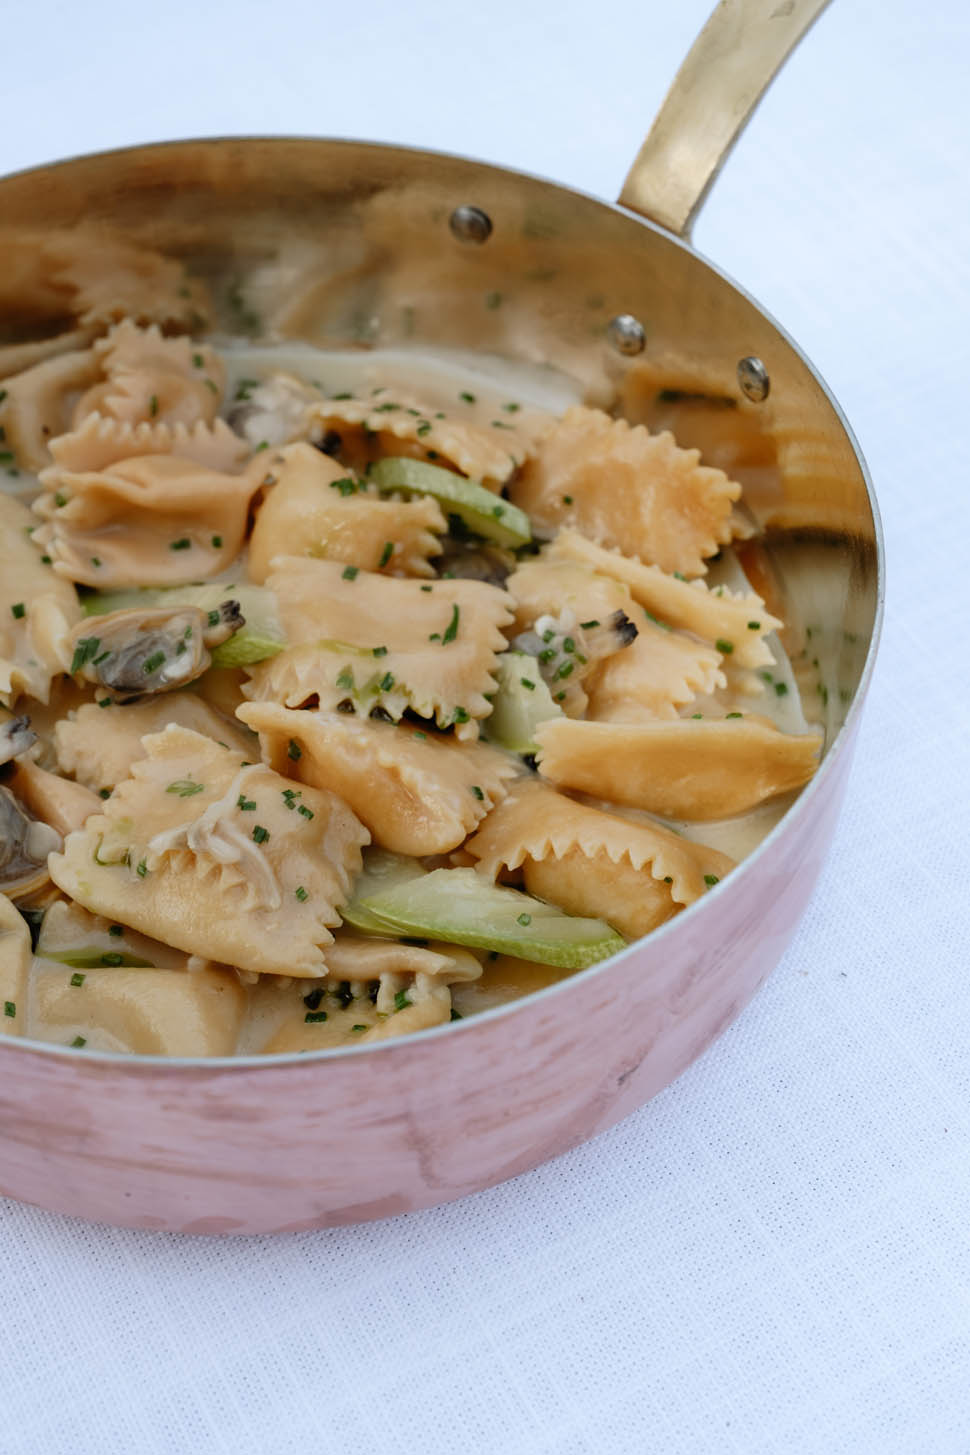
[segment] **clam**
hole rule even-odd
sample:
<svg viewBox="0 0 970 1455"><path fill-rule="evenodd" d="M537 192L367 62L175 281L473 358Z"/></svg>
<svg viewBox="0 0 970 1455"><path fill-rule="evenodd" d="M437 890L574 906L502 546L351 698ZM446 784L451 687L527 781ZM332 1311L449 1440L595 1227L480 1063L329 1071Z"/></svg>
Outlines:
<svg viewBox="0 0 970 1455"><path fill-rule="evenodd" d="M45 887L49 880L47 861L49 853L62 849L62 836L47 824L31 817L8 788L0 785L0 891L15 902L29 897Z"/></svg>
<svg viewBox="0 0 970 1455"><path fill-rule="evenodd" d="M23 753L37 741L37 734L30 728L30 718L24 715L11 718L0 724L0 766L5 765Z"/></svg>
<svg viewBox="0 0 970 1455"><path fill-rule="evenodd" d="M176 689L201 676L211 664L209 649L224 642L245 624L238 601L228 600L210 612L195 606L128 608L85 621L73 630L71 672L104 688L118 698L125 699Z"/></svg>

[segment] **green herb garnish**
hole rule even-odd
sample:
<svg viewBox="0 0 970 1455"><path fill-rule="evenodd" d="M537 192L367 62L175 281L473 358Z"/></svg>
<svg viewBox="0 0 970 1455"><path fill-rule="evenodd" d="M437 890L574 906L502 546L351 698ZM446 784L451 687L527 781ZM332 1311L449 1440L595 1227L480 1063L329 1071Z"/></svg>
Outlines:
<svg viewBox="0 0 970 1455"><path fill-rule="evenodd" d="M181 798L188 798L204 790L205 784L195 782L190 778L175 780L166 787L166 793L176 794Z"/></svg>
<svg viewBox="0 0 970 1455"><path fill-rule="evenodd" d="M252 832L252 837L255 842L259 844L263 844L269 840L270 836L270 832L264 827L260 825L256 825Z"/></svg>

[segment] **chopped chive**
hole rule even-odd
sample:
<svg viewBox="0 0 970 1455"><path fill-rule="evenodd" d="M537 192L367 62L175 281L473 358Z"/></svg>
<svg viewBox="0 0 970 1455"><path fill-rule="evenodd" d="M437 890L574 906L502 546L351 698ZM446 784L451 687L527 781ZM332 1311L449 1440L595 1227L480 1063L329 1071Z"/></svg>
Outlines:
<svg viewBox="0 0 970 1455"><path fill-rule="evenodd" d="M702 719L703 715L702 713L696 713L691 715L692 720Z"/></svg>
<svg viewBox="0 0 970 1455"><path fill-rule="evenodd" d="M202 353L194 353L192 357L192 362L195 368L204 368L204 359Z"/></svg>
<svg viewBox="0 0 970 1455"><path fill-rule="evenodd" d="M463 706L459 706L454 709L452 716L453 723L458 724L463 724L469 722L469 713Z"/></svg>
<svg viewBox="0 0 970 1455"><path fill-rule="evenodd" d="M42 563L50 565L52 562L52 558L48 555L45 554L40 557Z"/></svg>
<svg viewBox="0 0 970 1455"><path fill-rule="evenodd" d="M109 697L106 697L98 700L97 704L99 708L106 708L113 705L113 699Z"/></svg>
<svg viewBox="0 0 970 1455"><path fill-rule="evenodd" d="M213 535L211 538L211 546L215 549L220 549L223 544L223 539L221 535Z"/></svg>
<svg viewBox="0 0 970 1455"><path fill-rule="evenodd" d="M459 394L459 398L463 401L469 404L474 404L476 401L476 397L474 394L463 391Z"/></svg>
<svg viewBox="0 0 970 1455"><path fill-rule="evenodd" d="M157 651L149 656L145 661L143 665L143 671L145 675L150 675L165 663L165 655L163 651Z"/></svg>
<svg viewBox="0 0 970 1455"><path fill-rule="evenodd" d="M705 874L704 879L705 885L709 887L713 887L720 882L718 876L711 874Z"/></svg>
<svg viewBox="0 0 970 1455"><path fill-rule="evenodd" d="M378 684L378 690L382 692L390 692L394 685L395 679L392 673L386 672Z"/></svg>
<svg viewBox="0 0 970 1455"><path fill-rule="evenodd" d="M519 403L513 402L505 403L500 407L506 412L511 413L515 413L519 411L521 407Z"/></svg>
<svg viewBox="0 0 970 1455"><path fill-rule="evenodd" d="M675 571L672 573L676 580L677 579L685 583L687 580L686 576L682 573L678 571Z"/></svg>
<svg viewBox="0 0 970 1455"><path fill-rule="evenodd" d="M562 503L567 506L573 504L573 499L572 495L566 495L562 496Z"/></svg>
<svg viewBox="0 0 970 1455"><path fill-rule="evenodd" d="M596 629L600 624L599 620L595 619L591 619L591 620L580 623L581 629L586 630Z"/></svg>
<svg viewBox="0 0 970 1455"><path fill-rule="evenodd" d="M760 630L761 622L756 620L751 620L753 621L748 621L747 625L748 629L753 630Z"/></svg>
<svg viewBox="0 0 970 1455"><path fill-rule="evenodd" d="M477 785L471 785L471 792L477 800L484 801L484 793L481 787Z"/></svg>
<svg viewBox="0 0 970 1455"><path fill-rule="evenodd" d="M16 1003L12 1001L6 1000L4 1003L4 1015L9 1018L15 1018L16 1014Z"/></svg>
<svg viewBox="0 0 970 1455"><path fill-rule="evenodd" d="M174 541L170 542L170 549L174 551L179 551L191 548L191 540L185 536Z"/></svg>
<svg viewBox="0 0 970 1455"><path fill-rule="evenodd" d="M11 612L14 619L23 619L26 614L26 606L22 601L11 606Z"/></svg>
<svg viewBox="0 0 970 1455"><path fill-rule="evenodd" d="M376 658L386 656L388 649L386 646L382 645L372 649L372 655Z"/></svg>
<svg viewBox="0 0 970 1455"><path fill-rule="evenodd" d="M458 605L454 603L451 620L442 637L442 644L448 644L456 639L458 632L460 610Z"/></svg>
<svg viewBox="0 0 970 1455"><path fill-rule="evenodd" d="M520 680L520 684L528 690L534 690L536 685L535 682L529 679L522 677Z"/></svg>
<svg viewBox="0 0 970 1455"><path fill-rule="evenodd" d="M555 634L552 629L548 629L543 632L542 638L543 642L548 643L552 640Z"/></svg>
<svg viewBox="0 0 970 1455"><path fill-rule="evenodd" d="M262 844L268 841L270 837L270 832L264 827L260 825L255 825L252 834L252 838L257 844Z"/></svg>
<svg viewBox="0 0 970 1455"><path fill-rule="evenodd" d="M96 568L98 568L102 565L100 558L95 556L91 556L90 561L91 565Z"/></svg>
<svg viewBox="0 0 970 1455"><path fill-rule="evenodd" d="M395 1010L399 1011L412 1004L408 996L406 991L402 989L395 994L394 1001Z"/></svg>
<svg viewBox="0 0 970 1455"><path fill-rule="evenodd" d="M75 647L70 670L73 675L81 670L87 663L91 662L98 653L100 646L100 638L96 637L79 638Z"/></svg>
<svg viewBox="0 0 970 1455"><path fill-rule="evenodd" d="M497 505L492 509L492 513L495 518L501 519L505 513L505 507L501 505Z"/></svg>
<svg viewBox="0 0 970 1455"><path fill-rule="evenodd" d="M119 924L109 926L108 934L114 937L120 937L124 934L123 926Z"/></svg>
<svg viewBox="0 0 970 1455"><path fill-rule="evenodd" d="M325 1022L328 1018L328 1013L325 1011L308 1011L304 1018L306 1023L318 1023Z"/></svg>
<svg viewBox="0 0 970 1455"><path fill-rule="evenodd" d="M347 565L342 572L342 579L352 581L356 578L359 572L359 568L352 565Z"/></svg>
<svg viewBox="0 0 970 1455"><path fill-rule="evenodd" d="M422 438L428 435L431 431L432 427L431 423L423 419L416 428L416 433L417 437Z"/></svg>
<svg viewBox="0 0 970 1455"><path fill-rule="evenodd" d="M565 700L566 696L565 691L561 691L554 695L554 700L557 702L561 702Z"/></svg>
<svg viewBox="0 0 970 1455"><path fill-rule="evenodd" d="M432 585L428 584L423 584L420 588L421 592L429 593L433 590Z"/></svg>
<svg viewBox="0 0 970 1455"><path fill-rule="evenodd" d="M99 797L103 800L108 799L111 795L112 790L109 788L101 788L99 791Z"/></svg>
<svg viewBox="0 0 970 1455"><path fill-rule="evenodd" d="M351 1031L356 1033L365 1031L368 1029L367 1025L358 1023L359 1024L355 1024L351 1027Z"/></svg>
<svg viewBox="0 0 970 1455"><path fill-rule="evenodd" d="M418 740L425 741L427 740L427 734L423 731L419 730L414 732L413 737Z"/></svg>
<svg viewBox="0 0 970 1455"><path fill-rule="evenodd" d="M302 885L297 887L294 893L298 901L302 903L306 901L308 897L308 892Z"/></svg>
<svg viewBox="0 0 970 1455"><path fill-rule="evenodd" d="M560 666L556 674L557 678L564 679L571 675L574 669L574 663L570 662L563 662Z"/></svg>
<svg viewBox="0 0 970 1455"><path fill-rule="evenodd" d="M242 811L251 811L256 809L257 805L255 800L247 799L242 793L237 800L237 808Z"/></svg>
<svg viewBox="0 0 970 1455"><path fill-rule="evenodd" d="M150 396L149 403L149 412L152 417L156 416L158 414L159 406L158 396L154 394Z"/></svg>
<svg viewBox="0 0 970 1455"><path fill-rule="evenodd" d="M302 750L300 746L293 738L289 739L287 752L290 759L297 762L302 756Z"/></svg>
<svg viewBox="0 0 970 1455"><path fill-rule="evenodd" d="M71 1048L81 1048L87 1044L86 1038L80 1035L79 1035L74 1038L70 1044Z"/></svg>
<svg viewBox="0 0 970 1455"><path fill-rule="evenodd" d="M779 681L774 684L774 689L777 696L781 697L787 695L788 691L788 687L786 683L782 681Z"/></svg>
<svg viewBox="0 0 970 1455"><path fill-rule="evenodd" d="M204 380L205 385L215 394L219 393L218 387L214 381L207 376Z"/></svg>
<svg viewBox="0 0 970 1455"><path fill-rule="evenodd" d="M389 541L384 544L378 564L379 568L383 568L390 560L393 554L393 543Z"/></svg>
<svg viewBox="0 0 970 1455"><path fill-rule="evenodd" d="M145 878L148 872L147 859L142 859L136 867L137 876L143 879Z"/></svg>
<svg viewBox="0 0 970 1455"><path fill-rule="evenodd" d="M352 673L349 668L344 668L338 675L336 679L336 686L344 690L352 690L354 687L354 681Z"/></svg>
<svg viewBox="0 0 970 1455"><path fill-rule="evenodd" d="M733 643L724 639L718 638L715 643L716 650L725 655L733 653Z"/></svg>
<svg viewBox="0 0 970 1455"><path fill-rule="evenodd" d="M340 494L344 498L357 493L357 486L354 480L349 477L340 477L342 478L330 482L330 488L336 489Z"/></svg>
<svg viewBox="0 0 970 1455"><path fill-rule="evenodd" d="M572 637L566 636L563 641L563 651L569 654L575 653L575 642Z"/></svg>
<svg viewBox="0 0 970 1455"><path fill-rule="evenodd" d="M743 715L741 712L734 711L726 714L726 719L741 719Z"/></svg>
<svg viewBox="0 0 970 1455"><path fill-rule="evenodd" d="M61 508L67 504L69 497L58 491L54 496L55 505L59 508Z"/></svg>
<svg viewBox="0 0 970 1455"><path fill-rule="evenodd" d="M530 925L532 921L532 917L531 914L523 912L517 918L517 923L525 928Z"/></svg>
<svg viewBox="0 0 970 1455"><path fill-rule="evenodd" d="M663 882L667 884L672 884L673 881L672 876L665 876Z"/></svg>
<svg viewBox="0 0 970 1455"><path fill-rule="evenodd" d="M297 806L299 814L308 820L312 820L314 816L314 812L305 805L301 804Z"/></svg>
<svg viewBox="0 0 970 1455"><path fill-rule="evenodd" d="M169 784L165 791L170 794L176 794L181 798L191 797L204 790L205 784L195 782L190 778L176 780Z"/></svg>

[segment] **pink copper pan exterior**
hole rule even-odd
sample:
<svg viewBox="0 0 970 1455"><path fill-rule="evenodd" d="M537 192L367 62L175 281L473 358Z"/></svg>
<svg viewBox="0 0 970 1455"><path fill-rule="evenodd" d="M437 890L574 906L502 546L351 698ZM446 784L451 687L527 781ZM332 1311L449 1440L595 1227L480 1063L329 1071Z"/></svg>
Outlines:
<svg viewBox="0 0 970 1455"><path fill-rule="evenodd" d="M738 1014L781 957L812 892L836 825L879 629L882 544L864 465L833 400L794 345L743 292L670 234L593 199L523 176L448 157L351 143L255 140L171 144L87 158L0 182L0 211L8 228L69 229L92 218L184 258L212 279L244 276L298 237L336 277L300 336L328 345L400 343L403 318L425 344L479 348L532 362L555 361L583 378L589 392L639 398L610 339L609 319L631 313L646 325L654 402L673 393L719 399L749 499L791 605L829 645L825 760L813 782L755 854L701 902L616 958L523 1001L409 1038L317 1055L202 1061L123 1058L0 1038L0 1193L81 1217L137 1227L212 1233L296 1230L382 1217L451 1200L523 1172L612 1125L670 1083ZM484 207L495 225L487 247L463 247L448 231L448 216L459 203ZM769 399L749 405L739 391L737 361L754 354L772 379ZM481 307L501 285L504 308ZM681 422L690 444L690 409Z"/></svg>

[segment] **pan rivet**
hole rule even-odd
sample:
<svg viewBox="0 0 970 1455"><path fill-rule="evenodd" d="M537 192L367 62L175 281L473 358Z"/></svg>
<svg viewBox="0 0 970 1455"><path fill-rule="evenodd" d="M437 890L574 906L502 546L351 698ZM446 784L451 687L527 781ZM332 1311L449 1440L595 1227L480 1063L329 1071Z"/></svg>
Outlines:
<svg viewBox="0 0 970 1455"><path fill-rule="evenodd" d="M619 352L625 355L637 355L644 350L646 342L645 330L636 318L628 314L620 314L612 319L607 330L610 341Z"/></svg>
<svg viewBox="0 0 970 1455"><path fill-rule="evenodd" d="M464 243L482 244L487 241L492 231L492 222L489 216L480 208L470 205L461 205L452 212L449 221L450 230L457 240Z"/></svg>
<svg viewBox="0 0 970 1455"><path fill-rule="evenodd" d="M747 398L754 402L759 403L767 399L770 391L770 378L762 361L757 356L748 356L741 359L737 366L737 375L740 388Z"/></svg>

